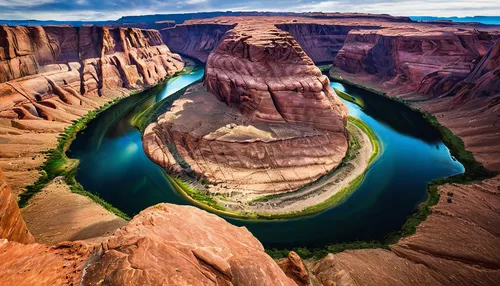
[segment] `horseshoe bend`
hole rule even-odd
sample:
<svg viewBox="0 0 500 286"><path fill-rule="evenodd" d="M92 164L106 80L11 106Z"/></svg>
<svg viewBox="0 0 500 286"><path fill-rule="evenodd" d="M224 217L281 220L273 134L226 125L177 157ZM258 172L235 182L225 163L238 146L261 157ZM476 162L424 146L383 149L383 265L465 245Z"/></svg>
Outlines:
<svg viewBox="0 0 500 286"><path fill-rule="evenodd" d="M500 53L500 25L443 21L416 22L404 16L347 13L208 12L204 13L124 17L118 21L55 23L21 26L15 22L0 26L0 261L1 285L466 285L495 285L500 279L500 155L499 139Z"/></svg>

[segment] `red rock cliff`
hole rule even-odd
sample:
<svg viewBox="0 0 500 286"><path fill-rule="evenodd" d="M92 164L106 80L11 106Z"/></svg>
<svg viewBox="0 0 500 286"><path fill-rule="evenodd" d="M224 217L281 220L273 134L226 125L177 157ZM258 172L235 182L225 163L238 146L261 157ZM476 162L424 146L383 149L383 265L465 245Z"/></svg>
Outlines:
<svg viewBox="0 0 500 286"><path fill-rule="evenodd" d="M293 38L287 33L278 29L273 25L248 22L240 24L234 29L228 32L218 47L210 56L207 62L204 82L208 91L219 97L226 104L239 106L240 110L253 120L271 122L282 122L306 124L322 129L339 132L343 132L347 118L347 110L330 86L328 78L322 74ZM259 29L253 28L258 25Z"/></svg>
<svg viewBox="0 0 500 286"><path fill-rule="evenodd" d="M8 239L9 241L13 241L21 243L30 243L34 242L34 238L28 230L18 207L16 197L12 193L10 188L4 178L2 170L0 168L0 239Z"/></svg>
<svg viewBox="0 0 500 286"><path fill-rule="evenodd" d="M296 22L292 23L285 23L275 25L280 29L288 32L293 36L308 55L316 63L325 63L330 64L338 52L343 46L348 33L354 29L377 29L382 28L374 22L372 25L367 24L347 23L340 23L336 24L332 23L326 23L317 21L312 23L310 22L300 23Z"/></svg>
<svg viewBox="0 0 500 286"><path fill-rule="evenodd" d="M12 118L41 118L63 122L74 119L72 116L61 116L66 111L62 105L80 105L87 100L80 97L102 95L102 90L116 88L139 89L154 85L166 77L182 69L183 63L179 56L170 52L164 44L158 31L134 29L109 29L101 27L25 27L19 26L13 27L1 26L0 31L0 116ZM58 102L50 102L52 97L59 97Z"/></svg>
<svg viewBox="0 0 500 286"><path fill-rule="evenodd" d="M50 247L38 244L22 245L12 242L0 241L0 280L8 285L98 285L193 285L296 285L264 251L262 245L244 227L236 227L216 216L193 207L161 204L144 210L125 226L100 245L88 245L82 242L66 242Z"/></svg>
<svg viewBox="0 0 500 286"><path fill-rule="evenodd" d="M184 24L179 24L174 27L161 30L161 34L166 45L173 51L196 59L204 63L206 62L210 53L215 49L226 32L231 29L234 28L235 24L227 23L190 23L188 22Z"/></svg>
<svg viewBox="0 0 500 286"><path fill-rule="evenodd" d="M479 32L475 30L463 30L451 28L432 29L432 26L416 26L407 28L393 28L374 31L370 30L361 30L351 31L348 35L344 45L335 58L334 63L339 70L356 75L359 78L369 78L373 81L382 81L385 89L390 93L419 93L431 96L438 96L448 91L456 84L467 77L473 69L476 62L485 54L492 42L492 36L485 32Z"/></svg>

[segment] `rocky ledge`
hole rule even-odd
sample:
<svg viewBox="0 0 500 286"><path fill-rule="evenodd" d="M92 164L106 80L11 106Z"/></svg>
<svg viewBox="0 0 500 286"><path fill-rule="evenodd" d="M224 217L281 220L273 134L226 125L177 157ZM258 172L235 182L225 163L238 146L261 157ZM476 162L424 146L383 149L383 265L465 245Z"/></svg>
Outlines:
<svg viewBox="0 0 500 286"><path fill-rule="evenodd" d="M263 246L244 228L235 227L218 217L193 207L161 204L146 209L139 214L124 227L108 238L101 244L88 244L82 241L66 242L50 247L40 244L24 245L0 239L0 280L7 285L93 285L265 285L296 285L264 251Z"/></svg>
<svg viewBox="0 0 500 286"><path fill-rule="evenodd" d="M143 144L147 154L156 162L171 171L193 173L195 177L208 180L207 188L211 193L228 194L244 193L247 201L252 197L293 191L336 168L342 160L347 150L346 128L347 110L330 86L328 78L324 76L288 33L281 31L274 26L258 23L258 30L254 24L240 25L227 32L216 50L209 56L206 67L204 86L193 88L174 103L170 111L160 116L157 121L146 128Z"/></svg>
<svg viewBox="0 0 500 286"><path fill-rule="evenodd" d="M67 27L48 26L44 27L0 26L0 168L3 173L0 185L0 232L5 239L21 242L31 242L34 238L28 233L17 208L17 196L29 185L37 181L42 174L38 168L44 163L45 151L56 148L59 135L66 128L89 112L113 100L156 85L167 77L183 69L184 64L180 56L171 52L163 42L159 31L130 28L110 29L102 27ZM29 226L37 225L30 229L39 241L54 243L72 237L71 233L101 223L113 221L112 227L102 232L112 231L124 224L123 220L108 212L91 200L70 192L69 187L60 185L60 192L35 196L30 202L34 207L24 211L23 216ZM61 213L60 202L65 204L71 215ZM12 191L7 195L4 180L10 185ZM63 220L53 221L59 216L64 216Z"/></svg>
<svg viewBox="0 0 500 286"><path fill-rule="evenodd" d="M130 28L109 29L102 27L28 27L18 26L14 27L0 26L0 166L16 195L26 186L37 180L39 172L36 168L42 164L44 157L40 153L56 146L57 134L61 132L75 120L79 119L87 113L118 97L127 96L133 91L138 91L156 85L167 77L183 69L184 64L180 56L171 52L163 42L159 31Z"/></svg>

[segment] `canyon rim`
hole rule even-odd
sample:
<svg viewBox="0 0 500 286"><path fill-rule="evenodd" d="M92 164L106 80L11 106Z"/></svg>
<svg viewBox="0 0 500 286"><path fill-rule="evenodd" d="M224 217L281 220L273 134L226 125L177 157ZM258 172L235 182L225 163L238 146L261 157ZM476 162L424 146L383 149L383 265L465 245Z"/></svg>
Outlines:
<svg viewBox="0 0 500 286"><path fill-rule="evenodd" d="M137 16L105 23L60 25L42 22L35 25L0 25L0 285L440 285L496 285L500 277L500 26L446 21L413 21L408 17L352 13L207 12L195 14ZM335 241L318 248L268 249L246 228L235 226L223 218L232 217L251 219L253 223L314 215L342 205L370 172L389 152L375 130L347 110L353 104L365 112L391 113L346 90L339 90L342 84L409 108L438 133L442 144L431 142L433 149L445 148L451 165L460 161L461 171L425 182L427 195L403 218L396 233L386 233L386 238L378 241ZM124 211L78 181L80 160L66 156L74 141L85 134L90 123L113 130L115 139L128 140L119 132L134 125L141 138L140 146L158 168L166 183L180 193L186 206L160 201L136 213ZM192 74L203 65L203 79L193 80L165 96L157 96L184 77ZM118 123L100 121L104 112L113 112ZM106 176L114 176L113 162L107 162ZM96 146L106 145L108 137L101 136ZM133 106L120 104L137 97ZM138 100L154 96L156 101ZM413 127L405 121L402 128Z"/></svg>

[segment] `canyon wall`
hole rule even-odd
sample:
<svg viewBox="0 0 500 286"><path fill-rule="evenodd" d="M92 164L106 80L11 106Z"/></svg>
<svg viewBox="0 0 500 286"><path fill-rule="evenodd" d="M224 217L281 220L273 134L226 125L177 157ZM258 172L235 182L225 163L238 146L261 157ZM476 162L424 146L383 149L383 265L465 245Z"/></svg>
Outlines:
<svg viewBox="0 0 500 286"><path fill-rule="evenodd" d="M28 230L22 217L15 197L12 193L10 188L4 178L2 170L0 168L0 239L4 239L21 243L30 243L34 242L34 238Z"/></svg>
<svg viewBox="0 0 500 286"><path fill-rule="evenodd" d="M15 195L19 194L25 186L35 182L39 176L37 168L43 163L44 155L39 154L56 146L57 136L66 127L90 111L118 97L126 96L132 91L138 91L156 85L167 77L183 69L184 64L180 56L171 52L164 44L158 31L127 28L110 29L102 27L62 27L50 26L44 27L0 26L0 168L4 170L5 176Z"/></svg>
<svg viewBox="0 0 500 286"><path fill-rule="evenodd" d="M500 94L500 40L496 40L496 41L470 74L469 74L467 78L462 81L451 90L448 94L455 96L454 101L456 103L462 103L479 98L496 98L491 103L493 104L498 101Z"/></svg>
<svg viewBox="0 0 500 286"><path fill-rule="evenodd" d="M94 285L184 285L296 285L265 252L259 241L245 228L233 226L217 216L190 206L180 206L160 203L141 212L124 227L108 238L100 245L90 244L80 241L66 242L50 247L39 244L22 245L4 240L0 240L0 281L8 285Z"/></svg>
<svg viewBox="0 0 500 286"><path fill-rule="evenodd" d="M235 24L225 23L201 23L199 24L181 24L171 28L162 29L161 34L166 45L171 49L176 52L196 59L205 64L209 55L218 45L220 41L226 32L231 29L234 28Z"/></svg>
<svg viewBox="0 0 500 286"><path fill-rule="evenodd" d="M371 77L373 81L383 81L382 86L392 94L419 93L435 97L447 92L454 86L469 75L476 64L487 51L493 42L493 35L475 30L465 30L453 28L432 29L433 27L416 26L409 28L397 28L377 30L356 30L349 33L342 48L334 59L336 68L347 73L355 74L358 78Z"/></svg>
<svg viewBox="0 0 500 286"><path fill-rule="evenodd" d="M289 32L297 41L311 59L317 64L331 64L332 60L342 48L347 35L351 30L360 29L366 30L369 29L379 29L382 27L375 23L371 25L359 25L355 23L349 24L341 24L311 23L299 23L289 23L275 24L280 29Z"/></svg>
<svg viewBox="0 0 500 286"><path fill-rule="evenodd" d="M143 144L147 154L156 162L171 171L179 172L182 168L212 182L207 187L211 192L222 193L267 194L292 191L316 179L337 167L346 153L347 143L345 128L347 121L347 109L334 92L327 77L322 74L289 33L277 29L274 25L260 22L240 23L233 29L228 31L207 60L204 82L207 92L197 86L174 103L171 109L145 130Z"/></svg>

